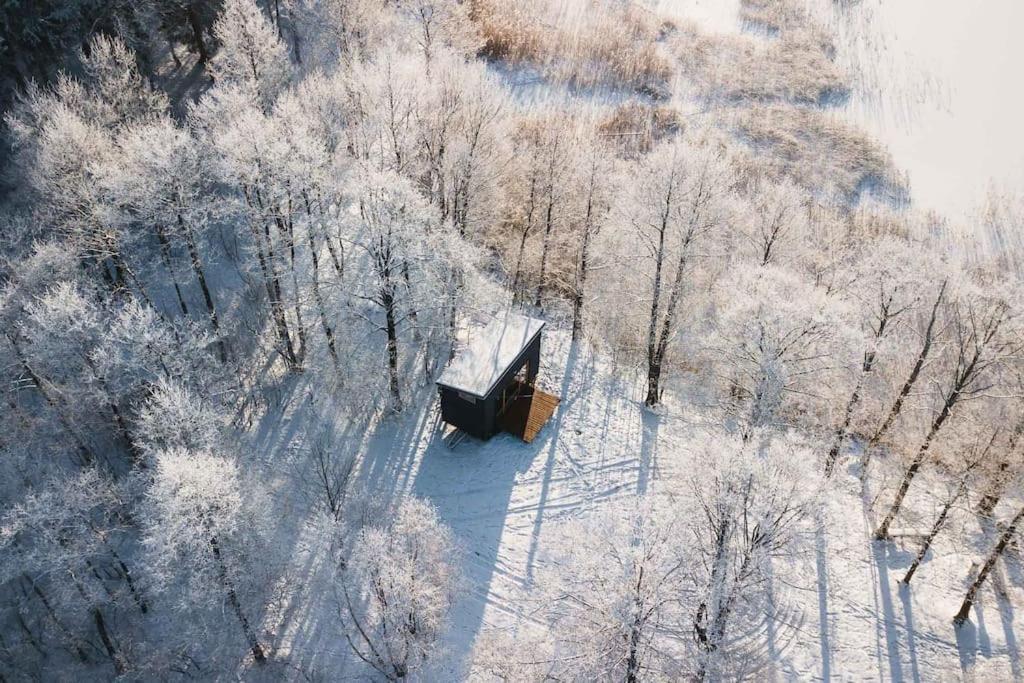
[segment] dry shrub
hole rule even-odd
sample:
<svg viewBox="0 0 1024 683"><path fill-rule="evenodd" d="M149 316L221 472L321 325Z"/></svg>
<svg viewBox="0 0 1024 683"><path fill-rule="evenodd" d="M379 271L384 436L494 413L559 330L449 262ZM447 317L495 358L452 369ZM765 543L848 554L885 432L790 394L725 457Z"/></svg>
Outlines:
<svg viewBox="0 0 1024 683"><path fill-rule="evenodd" d="M528 0L524 2L509 2L505 0L471 0L471 17L478 23L485 42L484 55L514 64L527 63L540 69L547 78L581 87L626 87L658 97L667 96L667 84L673 72L671 61L658 44L667 28L656 15L634 4L610 5L600 0L578 0L568 3L551 0Z"/></svg>
<svg viewBox="0 0 1024 683"><path fill-rule="evenodd" d="M749 25L762 27L770 31L777 32L806 25L810 19L806 0L741 0L740 7L740 17L743 22Z"/></svg>
<svg viewBox="0 0 1024 683"><path fill-rule="evenodd" d="M847 79L838 66L822 49L815 33L803 28L787 31L776 39L768 40L748 35L707 35L691 24L679 29L673 40L673 50L678 55L684 71L695 83L705 96L760 100L781 99L800 102L820 102L829 97L848 91Z"/></svg>
<svg viewBox="0 0 1024 683"><path fill-rule="evenodd" d="M897 172L888 151L864 132L819 109L773 105L756 105L735 111L734 132L754 150L748 161L774 177L788 177L825 199L855 204L864 191L893 204L907 201L907 180Z"/></svg>
<svg viewBox="0 0 1024 683"><path fill-rule="evenodd" d="M597 129L599 135L610 139L625 157L634 157L648 152L658 141L681 132L684 123L678 111L671 106L657 105L631 100L616 107L602 120L598 122Z"/></svg>
<svg viewBox="0 0 1024 683"><path fill-rule="evenodd" d="M491 58L503 60L513 63L538 61L545 50L546 34L547 29L538 18L540 9L544 6L543 2L536 0L525 2L506 2L502 0L470 0L470 17L479 26L484 42L483 54Z"/></svg>

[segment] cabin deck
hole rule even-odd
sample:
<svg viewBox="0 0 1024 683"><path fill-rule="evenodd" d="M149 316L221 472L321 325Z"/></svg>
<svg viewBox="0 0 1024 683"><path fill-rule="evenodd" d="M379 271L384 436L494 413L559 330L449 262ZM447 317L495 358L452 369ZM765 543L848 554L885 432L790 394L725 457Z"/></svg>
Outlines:
<svg viewBox="0 0 1024 683"><path fill-rule="evenodd" d="M518 396L512 399L498 418L498 423L503 430L517 436L527 443L532 442L542 428L551 418L560 402L560 398L542 391L536 387L520 383Z"/></svg>

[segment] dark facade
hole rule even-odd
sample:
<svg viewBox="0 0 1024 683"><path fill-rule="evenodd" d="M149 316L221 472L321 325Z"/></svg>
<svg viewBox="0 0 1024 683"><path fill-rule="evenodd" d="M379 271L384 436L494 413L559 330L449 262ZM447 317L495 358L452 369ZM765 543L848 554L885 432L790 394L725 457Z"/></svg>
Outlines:
<svg viewBox="0 0 1024 683"><path fill-rule="evenodd" d="M535 381L539 367L541 344L541 333L540 330L498 379L485 396L479 397L442 385L438 385L441 407L441 415L443 421L477 438L488 439L500 431L498 424L498 417L505 402L509 397L509 393L515 389L517 381L532 385Z"/></svg>

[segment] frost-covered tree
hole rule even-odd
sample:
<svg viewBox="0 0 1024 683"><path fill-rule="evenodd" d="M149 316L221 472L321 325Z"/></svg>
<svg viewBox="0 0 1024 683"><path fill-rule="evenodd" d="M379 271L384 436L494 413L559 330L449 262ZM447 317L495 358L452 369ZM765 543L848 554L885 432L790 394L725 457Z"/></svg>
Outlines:
<svg viewBox="0 0 1024 683"><path fill-rule="evenodd" d="M136 441L145 452L152 457L165 450L179 448L194 452L216 451L223 447L223 432L226 418L218 406L212 405L174 379L160 378L155 383L146 402L139 411L138 425L136 429Z"/></svg>
<svg viewBox="0 0 1024 683"><path fill-rule="evenodd" d="M649 293L644 295L643 304L649 311L645 326L647 386L646 405L655 406L661 401L661 381L666 359L679 322L679 309L691 275L701 258L701 244L716 232L725 229L729 211L727 200L730 192L731 174L724 150L713 143L701 145L684 139L664 143L650 153L640 164L628 206L628 220L636 233L636 250L640 260L635 265L643 270Z"/></svg>
<svg viewBox="0 0 1024 683"><path fill-rule="evenodd" d="M464 57L474 55L483 45L477 26L470 17L470 3L459 0L400 0L396 3L400 15L412 25L412 39L423 56L428 72L435 57L442 48L449 48Z"/></svg>
<svg viewBox="0 0 1024 683"><path fill-rule="evenodd" d="M211 217L211 181L196 141L188 130L179 127L168 117L163 116L146 123L130 127L116 139L118 153L105 168L100 180L110 196L112 204L123 209L125 221L141 223L140 230L155 234L162 260L171 274L182 314L188 316L188 305L177 280L174 250L180 242L184 244L192 271L198 284L214 336L221 337L220 320L200 249L200 236L205 232ZM226 342L221 338L218 343L221 360L227 360Z"/></svg>
<svg viewBox="0 0 1024 683"><path fill-rule="evenodd" d="M265 529L265 510L246 495L237 463L205 451L189 452L179 447L157 453L152 483L147 490L139 511L148 570L156 589L169 601L173 609L187 613L197 608L212 608L226 601L240 627L255 661L262 664L266 657L252 614L263 606L247 587L252 586L255 562L265 562L268 556L259 554Z"/></svg>
<svg viewBox="0 0 1024 683"><path fill-rule="evenodd" d="M639 501L635 509L624 514L611 510L575 520L561 528L559 549L538 575L537 613L547 624L555 645L548 671L554 680L618 680L622 681L673 680L683 672L679 643L671 633L680 620L679 598L688 589L689 551L679 540L687 530L677 505ZM522 650L513 655L513 661L535 662L538 652Z"/></svg>
<svg viewBox="0 0 1024 683"><path fill-rule="evenodd" d="M608 147L598 140L588 139L581 142L577 157L579 166L578 208L576 212L575 231L578 236L578 247L571 286L573 311L572 324L572 336L574 340L579 339L582 333L584 321L584 310L589 294L587 279L594 264L593 244L600 230L609 219L617 183L614 160Z"/></svg>
<svg viewBox="0 0 1024 683"><path fill-rule="evenodd" d="M814 478L808 476L805 464L814 454L796 439L776 436L767 444L722 435L713 436L700 445L702 461L714 464L694 476L691 489L693 512L689 517L691 534L686 545L698 556L693 564L695 591L691 602L693 635L698 649L694 676L701 680L719 680L730 677L730 648L742 648L742 633L762 619L766 593L766 578L770 575L772 558L792 552L796 533L813 511L818 490Z"/></svg>
<svg viewBox="0 0 1024 683"><path fill-rule="evenodd" d="M456 549L451 532L439 519L436 509L428 503L415 498L405 498L388 519L365 527L359 532L341 577L346 610L352 627L346 636L353 652L386 680L397 681L411 677L437 654L460 579L456 559Z"/></svg>
<svg viewBox="0 0 1024 683"><path fill-rule="evenodd" d="M211 71L217 80L225 83L241 85L251 90L264 107L269 107L278 93L286 86L291 74L287 48L254 0L225 0L222 12L212 30L221 46L210 62Z"/></svg>
<svg viewBox="0 0 1024 683"><path fill-rule="evenodd" d="M917 262L921 249L896 238L881 238L868 244L848 275L851 282L845 291L859 317L863 335L867 342L854 385L842 413L842 419L836 430L834 441L826 457L825 474L831 475L865 388L865 383L874 371L879 353L893 352L889 340L900 332L899 328L923 299L926 286Z"/></svg>
<svg viewBox="0 0 1024 683"><path fill-rule="evenodd" d="M392 35L397 21L394 4L379 0L298 0L293 10L295 20L302 34L304 61L318 61L322 63L330 63L336 60L351 62L370 55Z"/></svg>
<svg viewBox="0 0 1024 683"><path fill-rule="evenodd" d="M55 479L30 493L6 512L0 525L1 570L4 581L20 579L31 585L37 598L43 600L53 623L75 648L82 648L86 639L71 631L72 623L82 629L88 623L98 636L104 652L118 675L125 673L130 665L125 646L117 641L129 639L130 633L115 634L111 626L111 612L122 611L130 605L144 614L148 611L148 603L126 559L119 552L119 546L127 540L123 523L123 503L117 486L93 467L74 475Z"/></svg>
<svg viewBox="0 0 1024 683"><path fill-rule="evenodd" d="M1012 287L980 284L967 281L962 283L945 311L949 332L949 349L935 380L935 402L927 432L903 474L893 501L875 533L876 539L888 538L889 528L899 512L907 492L941 430L960 405L982 395L999 382L998 376L1007 362L1016 357L1022 347L1018 325L1018 297Z"/></svg>
<svg viewBox="0 0 1024 683"><path fill-rule="evenodd" d="M790 270L768 266L750 271L739 271L723 285L730 294L716 323L722 375L728 386L729 398L737 410L745 406L746 417L741 418L742 432L747 435L760 428L773 425L780 417L786 399L801 401L805 409L828 404L831 397L829 380L834 370L850 356L850 343L857 336L846 326L843 305L820 288L812 287Z"/></svg>
<svg viewBox="0 0 1024 683"><path fill-rule="evenodd" d="M808 227L807 206L809 200L806 191L789 181L773 182L764 177L759 177L748 191L749 195L743 213L732 222L741 252L749 255L750 260L762 266L779 263L793 258L793 247L805 238Z"/></svg>
<svg viewBox="0 0 1024 683"><path fill-rule="evenodd" d="M448 223L440 223L436 212L407 180L393 173L369 172L362 176L348 216L345 240L353 244L356 271L352 278L354 301L361 308L369 307L371 329L383 334L391 409L400 410L402 406L400 367L407 334L413 337L409 356L423 353L424 367L429 367L429 352L432 347L438 349L449 340L451 325L447 318L453 309L450 302L457 293L458 275L467 269L466 259L472 253Z"/></svg>
<svg viewBox="0 0 1024 683"><path fill-rule="evenodd" d="M299 274L302 265L298 257L302 241L296 231L295 220L303 209L307 188L306 179L294 177L296 151L293 138L285 131L287 119L272 112L268 114L243 91L229 87L206 99L194 112L194 121L200 132L200 138L212 147L210 162L216 178L233 190L232 207L239 217L240 226L247 228L248 246L255 258L259 281L271 314L276 350L292 370L302 368L306 351L306 325L303 315L304 304ZM314 139L307 147L318 144Z"/></svg>

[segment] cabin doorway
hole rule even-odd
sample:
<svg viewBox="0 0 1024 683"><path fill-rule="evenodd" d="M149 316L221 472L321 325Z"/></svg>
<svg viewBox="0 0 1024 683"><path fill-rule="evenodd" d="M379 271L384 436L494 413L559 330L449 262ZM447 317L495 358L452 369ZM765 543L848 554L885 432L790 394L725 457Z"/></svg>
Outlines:
<svg viewBox="0 0 1024 683"><path fill-rule="evenodd" d="M528 379L530 376L530 361L528 360L505 387L500 394L498 415L502 414L519 398L528 395L531 388L528 383Z"/></svg>

